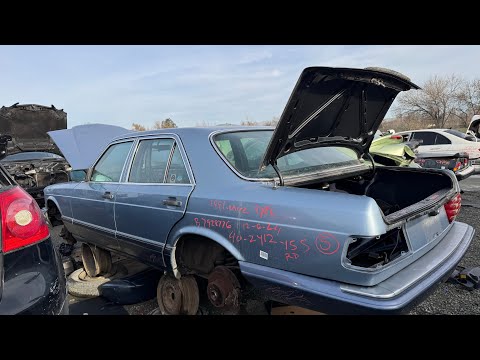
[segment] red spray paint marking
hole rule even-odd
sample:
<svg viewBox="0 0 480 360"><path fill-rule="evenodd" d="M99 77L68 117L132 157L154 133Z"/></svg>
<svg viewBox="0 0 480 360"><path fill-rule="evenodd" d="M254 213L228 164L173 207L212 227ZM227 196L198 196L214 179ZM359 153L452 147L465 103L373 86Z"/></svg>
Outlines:
<svg viewBox="0 0 480 360"><path fill-rule="evenodd" d="M335 253L339 250L340 246L340 245L339 241L335 238L335 236L331 234L326 232L322 232L316 237L315 242L316 247L319 252L326 255L331 255Z"/></svg>

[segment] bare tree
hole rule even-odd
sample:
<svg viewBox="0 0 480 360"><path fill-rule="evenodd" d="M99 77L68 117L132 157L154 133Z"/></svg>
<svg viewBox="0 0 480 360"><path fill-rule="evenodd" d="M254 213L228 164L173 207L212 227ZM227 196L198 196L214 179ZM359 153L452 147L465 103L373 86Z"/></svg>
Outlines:
<svg viewBox="0 0 480 360"><path fill-rule="evenodd" d="M177 126L173 120L169 118L166 119L162 121L159 120L155 121L154 126L153 124L153 129L172 128L177 128Z"/></svg>
<svg viewBox="0 0 480 360"><path fill-rule="evenodd" d="M263 125L270 126L275 126L277 125L279 121L279 117L275 116L270 120L269 120L262 122Z"/></svg>
<svg viewBox="0 0 480 360"><path fill-rule="evenodd" d="M279 119L280 118L275 116L270 120L260 121L260 122L248 120L242 121L241 124L243 126L263 126L261 125L268 126L276 126L278 123Z"/></svg>
<svg viewBox="0 0 480 360"><path fill-rule="evenodd" d="M145 131L146 129L146 127L140 124L134 123L132 123L132 130L137 131Z"/></svg>
<svg viewBox="0 0 480 360"><path fill-rule="evenodd" d="M415 114L423 118L429 123L433 123L436 127L441 128L445 127L446 122L453 117L457 110L457 97L464 81L460 78L454 75L444 77L435 75L427 80L423 86L422 90L416 90L409 91L399 97L399 109L402 114Z"/></svg>
<svg viewBox="0 0 480 360"><path fill-rule="evenodd" d="M461 126L468 127L469 124L473 115L480 114L480 79L474 79L470 81L465 81L460 88L458 93L456 97L457 104L457 108L455 114L459 118Z"/></svg>
<svg viewBox="0 0 480 360"><path fill-rule="evenodd" d="M259 124L258 122L247 120L243 121L242 121L240 125L245 126L258 126Z"/></svg>

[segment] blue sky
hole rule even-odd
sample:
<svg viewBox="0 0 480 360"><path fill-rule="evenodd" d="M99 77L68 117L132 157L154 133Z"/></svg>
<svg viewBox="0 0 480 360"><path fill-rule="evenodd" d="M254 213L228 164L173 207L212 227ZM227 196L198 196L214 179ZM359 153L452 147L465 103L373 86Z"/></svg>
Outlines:
<svg viewBox="0 0 480 360"><path fill-rule="evenodd" d="M353 67L382 66L402 72L419 85L431 75L457 74L468 79L480 78L480 46L257 46L58 46L0 46L0 105L11 105L17 102L53 105L68 112L68 127L88 123L102 123L119 125L128 128L135 122L150 126L156 121L170 117L180 126L194 126L200 124L239 123L243 120L262 121L280 115L301 70L308 66L344 66Z"/></svg>

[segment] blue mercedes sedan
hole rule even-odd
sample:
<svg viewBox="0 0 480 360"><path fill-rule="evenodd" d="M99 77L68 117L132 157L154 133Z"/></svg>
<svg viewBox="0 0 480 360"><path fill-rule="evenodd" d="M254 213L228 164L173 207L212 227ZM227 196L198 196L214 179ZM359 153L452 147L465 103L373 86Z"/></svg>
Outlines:
<svg viewBox="0 0 480 360"><path fill-rule="evenodd" d="M385 166L374 163L368 151L376 131L399 92L419 88L406 77L394 71L377 68L363 69L312 67L304 70L295 86L276 128L265 127L185 128L129 133L116 137L89 163L84 181L55 184L45 188L47 214L62 220L68 235L85 244L83 254L85 269L90 277L109 272L111 268L110 252L118 252L165 271L158 285L158 304L163 314L196 314L200 296L205 295L214 306L228 313L237 313L247 294L256 293L263 298L333 314L364 313L399 313L422 300L437 284L446 279L465 253L474 236L473 227L455 220L461 205L460 189L454 174L449 170ZM82 170L66 155L75 144L64 140L64 148L60 147L73 169Z"/></svg>

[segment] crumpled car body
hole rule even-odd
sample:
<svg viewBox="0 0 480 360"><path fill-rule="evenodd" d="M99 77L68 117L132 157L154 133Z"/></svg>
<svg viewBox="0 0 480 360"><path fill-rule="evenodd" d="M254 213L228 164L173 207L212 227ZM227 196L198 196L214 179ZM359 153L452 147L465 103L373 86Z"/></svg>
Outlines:
<svg viewBox="0 0 480 360"><path fill-rule="evenodd" d="M416 166L411 163L416 157L414 150L418 144L406 143L401 136L389 135L379 136L374 139L369 150L376 162L383 165L404 166Z"/></svg>
<svg viewBox="0 0 480 360"><path fill-rule="evenodd" d="M48 137L47 132L52 130L65 129L67 125L67 115L64 111L53 106L47 106L32 104L17 104L0 108L0 133L5 141L0 141L0 163L14 180L22 187L42 206L44 205L43 188L49 185L69 181L68 170L68 165L55 143Z"/></svg>
<svg viewBox="0 0 480 360"><path fill-rule="evenodd" d="M443 280L447 278L465 253L474 236L474 228L454 220L461 206L460 187L452 171L392 166L372 166L368 154L374 134L398 93L419 88L402 74L377 68L362 69L311 67L302 72L275 129L267 127L181 128L132 133L113 138L89 169L85 182L50 185L45 190L47 214L59 214L67 230L75 239L130 256L166 272L162 278L172 285L159 292L159 302L168 301L172 313L183 313L184 299L199 298L193 275L207 280L210 291L205 294L216 307L226 306L226 298L237 304L243 297L256 293L267 299L333 314L398 313L418 303Z"/></svg>

